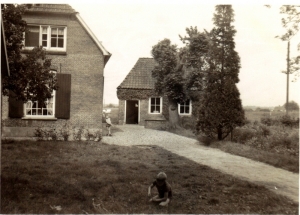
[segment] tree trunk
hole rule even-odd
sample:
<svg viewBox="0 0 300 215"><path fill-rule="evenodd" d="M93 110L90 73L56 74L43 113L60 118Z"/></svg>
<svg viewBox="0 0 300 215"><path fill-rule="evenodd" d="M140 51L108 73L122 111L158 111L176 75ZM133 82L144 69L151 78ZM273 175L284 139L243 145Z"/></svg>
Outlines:
<svg viewBox="0 0 300 215"><path fill-rule="evenodd" d="M222 128L220 127L218 127L218 140L222 140Z"/></svg>
<svg viewBox="0 0 300 215"><path fill-rule="evenodd" d="M169 100L169 120L170 126L171 128L175 128L180 127L180 119L178 111L178 105L175 101Z"/></svg>

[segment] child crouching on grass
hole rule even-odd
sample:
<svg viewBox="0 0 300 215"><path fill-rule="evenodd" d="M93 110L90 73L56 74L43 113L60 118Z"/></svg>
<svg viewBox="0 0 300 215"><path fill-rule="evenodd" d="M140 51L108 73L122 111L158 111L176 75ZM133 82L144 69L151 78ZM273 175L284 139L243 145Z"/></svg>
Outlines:
<svg viewBox="0 0 300 215"><path fill-rule="evenodd" d="M170 201L172 197L172 190L170 184L166 181L167 177L167 176L164 172L160 172L157 176L155 181L149 186L148 191L148 196L151 197L151 190L155 185L159 194L150 199L150 202L160 202L159 206L167 206Z"/></svg>

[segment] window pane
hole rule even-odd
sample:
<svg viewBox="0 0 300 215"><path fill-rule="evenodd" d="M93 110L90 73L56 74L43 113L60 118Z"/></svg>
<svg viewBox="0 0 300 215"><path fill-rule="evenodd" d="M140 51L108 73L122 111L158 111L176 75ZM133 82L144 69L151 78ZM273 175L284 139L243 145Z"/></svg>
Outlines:
<svg viewBox="0 0 300 215"><path fill-rule="evenodd" d="M155 110L155 106L151 106L151 112L152 114Z"/></svg>
<svg viewBox="0 0 300 215"><path fill-rule="evenodd" d="M42 34L42 40L47 40L47 34Z"/></svg>
<svg viewBox="0 0 300 215"><path fill-rule="evenodd" d="M30 47L34 47L39 45L39 26L28 26L27 29L28 30L25 34L25 46Z"/></svg>
<svg viewBox="0 0 300 215"><path fill-rule="evenodd" d="M160 103L160 98L156 98L156 104L159 105Z"/></svg>
<svg viewBox="0 0 300 215"><path fill-rule="evenodd" d="M64 34L64 29L63 28L59 28L58 30L58 34L59 36L63 36Z"/></svg>
<svg viewBox="0 0 300 215"><path fill-rule="evenodd" d="M59 38L58 41L58 47L63 48L63 44L64 42L62 41L64 40Z"/></svg>
<svg viewBox="0 0 300 215"><path fill-rule="evenodd" d="M184 106L180 105L180 113L184 113Z"/></svg>
<svg viewBox="0 0 300 215"><path fill-rule="evenodd" d="M155 103L155 98L151 98L151 105L154 105Z"/></svg>
<svg viewBox="0 0 300 215"><path fill-rule="evenodd" d="M51 47L57 47L57 42L56 38L51 38Z"/></svg>
<svg viewBox="0 0 300 215"><path fill-rule="evenodd" d="M42 27L42 34L47 34L47 27Z"/></svg>
<svg viewBox="0 0 300 215"><path fill-rule="evenodd" d="M43 103L39 104L38 102L30 102L30 101L26 103L26 115L29 116L33 115L38 116L53 116L54 114L53 110L54 104L54 99L52 98L48 99L47 100L47 101ZM54 90L52 94L54 97Z"/></svg>
<svg viewBox="0 0 300 215"><path fill-rule="evenodd" d="M189 106L186 106L185 111L185 113L189 114L190 113L190 109Z"/></svg>
<svg viewBox="0 0 300 215"><path fill-rule="evenodd" d="M57 28L51 28L51 37L55 36L56 38L57 34Z"/></svg>

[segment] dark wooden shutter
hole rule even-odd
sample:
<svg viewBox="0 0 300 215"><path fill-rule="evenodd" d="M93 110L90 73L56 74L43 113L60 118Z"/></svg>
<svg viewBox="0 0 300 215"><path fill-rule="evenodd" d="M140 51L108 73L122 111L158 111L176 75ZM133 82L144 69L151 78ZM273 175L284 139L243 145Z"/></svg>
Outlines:
<svg viewBox="0 0 300 215"><path fill-rule="evenodd" d="M23 111L24 103L21 101L16 100L14 97L15 97L15 92L14 94L11 90L9 93L9 117L12 118L19 118L23 117L24 112Z"/></svg>
<svg viewBox="0 0 300 215"><path fill-rule="evenodd" d="M55 114L56 118L63 119L69 119L70 117L70 108L71 88L71 74L65 74L57 73L57 79L58 89L56 92L55 110Z"/></svg>

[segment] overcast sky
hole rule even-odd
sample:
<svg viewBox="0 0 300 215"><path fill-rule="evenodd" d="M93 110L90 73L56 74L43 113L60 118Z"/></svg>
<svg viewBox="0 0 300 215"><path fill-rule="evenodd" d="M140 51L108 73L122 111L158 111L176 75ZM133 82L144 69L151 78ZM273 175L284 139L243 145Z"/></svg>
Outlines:
<svg viewBox="0 0 300 215"><path fill-rule="evenodd" d="M205 29L209 31L213 26L212 18L215 11L215 1L205 1L210 4L203 4L203 1L154 1L106 1L102 0L97 3L87 1L83 4L69 3L81 16L104 46L112 55L104 70L105 82L105 90L104 95L105 103L119 103L115 92L117 88L140 57L151 57L151 48L161 40L168 38L179 47L183 46L178 35L186 35L185 28L196 25L199 30ZM283 105L286 100L286 75L280 72L286 69L286 61L287 43L275 38L276 35L280 35L284 30L281 25L281 16L279 12L280 1L273 5L269 9L262 4L233 4L235 15L234 25L237 32L235 37L236 49L241 59L241 67L239 75L240 81L237 85L241 96L243 106L272 106ZM296 82L290 82L290 99L300 103L300 79ZM291 41L291 56L295 56L297 52L297 45L300 41L300 32Z"/></svg>

